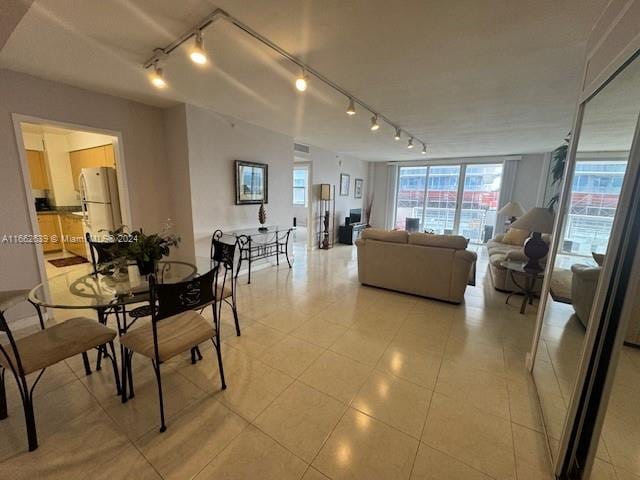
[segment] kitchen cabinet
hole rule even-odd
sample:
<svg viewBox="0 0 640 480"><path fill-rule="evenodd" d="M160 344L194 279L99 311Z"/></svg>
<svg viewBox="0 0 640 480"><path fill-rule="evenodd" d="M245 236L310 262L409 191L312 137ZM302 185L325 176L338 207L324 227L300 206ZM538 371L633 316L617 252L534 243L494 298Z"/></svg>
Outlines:
<svg viewBox="0 0 640 480"><path fill-rule="evenodd" d="M32 189L44 190L49 188L49 184L44 154L42 151L34 150L26 150L31 185Z"/></svg>
<svg viewBox="0 0 640 480"><path fill-rule="evenodd" d="M79 192L79 176L83 168L103 167L103 166L115 168L115 158L112 144L69 152L69 155L74 189Z"/></svg>
<svg viewBox="0 0 640 480"><path fill-rule="evenodd" d="M42 245L44 253L62 250L62 242L59 221L59 216L56 214L38 214L37 217L39 229L39 233L43 236L43 241Z"/></svg>
<svg viewBox="0 0 640 480"><path fill-rule="evenodd" d="M76 255L87 258L86 245L83 228L82 217L69 213L61 216L62 232L65 240L64 243L65 250Z"/></svg>

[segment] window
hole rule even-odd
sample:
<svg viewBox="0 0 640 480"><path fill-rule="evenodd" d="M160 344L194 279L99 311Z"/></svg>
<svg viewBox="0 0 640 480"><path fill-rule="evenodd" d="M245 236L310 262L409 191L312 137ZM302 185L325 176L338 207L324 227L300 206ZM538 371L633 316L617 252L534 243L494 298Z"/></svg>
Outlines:
<svg viewBox="0 0 640 480"><path fill-rule="evenodd" d="M395 227L405 229L408 223L417 224L419 231L429 231L442 234L458 234L468 238L471 242L480 243L492 236L495 225L502 174L502 164L461 164L413 167L400 167L399 172Z"/></svg>
<svg viewBox="0 0 640 480"><path fill-rule="evenodd" d="M307 194L308 174L308 170L305 166L304 168L294 168L293 173L293 204L307 207Z"/></svg>
<svg viewBox="0 0 640 480"><path fill-rule="evenodd" d="M602 253L606 251L626 169L627 163L623 161L577 161L572 187L569 209L564 231L564 240L561 246L564 253L570 253L582 255L589 255L593 252Z"/></svg>

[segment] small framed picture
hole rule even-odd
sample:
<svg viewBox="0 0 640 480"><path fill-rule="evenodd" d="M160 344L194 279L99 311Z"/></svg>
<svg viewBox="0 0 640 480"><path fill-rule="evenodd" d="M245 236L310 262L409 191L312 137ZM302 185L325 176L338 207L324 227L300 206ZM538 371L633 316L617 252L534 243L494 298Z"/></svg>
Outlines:
<svg viewBox="0 0 640 480"><path fill-rule="evenodd" d="M268 165L259 163L235 160L236 194L236 205L268 203Z"/></svg>
<svg viewBox="0 0 640 480"><path fill-rule="evenodd" d="M350 180L350 175L346 174L340 174L340 195L343 196L348 196L349 194Z"/></svg>
<svg viewBox="0 0 640 480"><path fill-rule="evenodd" d="M356 178L354 182L354 198L358 199L362 198L363 180L364 179Z"/></svg>

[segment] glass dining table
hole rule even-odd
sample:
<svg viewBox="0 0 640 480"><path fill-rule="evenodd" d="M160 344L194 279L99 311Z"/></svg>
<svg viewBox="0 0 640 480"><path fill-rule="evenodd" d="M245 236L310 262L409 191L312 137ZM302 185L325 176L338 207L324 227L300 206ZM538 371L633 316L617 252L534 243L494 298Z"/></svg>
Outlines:
<svg viewBox="0 0 640 480"><path fill-rule="evenodd" d="M98 321L103 324L107 324L107 316L115 314L118 332L121 336L133 322L127 325L126 313L128 306L149 301L149 276L140 274L137 264L129 264L124 271L113 274L94 273L91 264L86 264L88 268L75 268L49 278L32 289L29 294L29 300L38 307L69 310L78 309L91 309L96 311ZM203 257L196 257L195 263L176 261L157 261L155 274L157 283L175 283L185 281L207 272L212 268L211 259ZM108 354L106 348L99 348L96 369L100 371L102 357ZM85 372L88 375L92 373L86 352L83 356ZM119 392L120 391L119 380L115 378Z"/></svg>

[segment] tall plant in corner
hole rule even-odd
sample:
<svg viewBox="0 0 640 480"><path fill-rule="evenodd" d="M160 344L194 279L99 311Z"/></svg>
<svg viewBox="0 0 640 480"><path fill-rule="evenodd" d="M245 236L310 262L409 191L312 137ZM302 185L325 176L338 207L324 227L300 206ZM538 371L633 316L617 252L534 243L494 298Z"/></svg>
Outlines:
<svg viewBox="0 0 640 480"><path fill-rule="evenodd" d="M547 206L549 209L553 211L555 206L558 202L560 197L560 192L558 186L563 178L568 151L569 143L568 145L569 138L566 138L564 144L557 148L552 153L552 162L551 169L552 181L551 185L555 188L556 192L550 199Z"/></svg>

